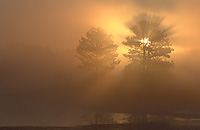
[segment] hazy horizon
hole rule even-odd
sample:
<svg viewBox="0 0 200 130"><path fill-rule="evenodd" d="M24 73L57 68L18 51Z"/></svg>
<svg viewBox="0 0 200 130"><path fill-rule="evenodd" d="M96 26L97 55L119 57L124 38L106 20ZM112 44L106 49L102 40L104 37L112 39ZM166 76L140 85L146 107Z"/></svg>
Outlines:
<svg viewBox="0 0 200 130"><path fill-rule="evenodd" d="M111 91L113 86L120 86L124 68L130 63L123 55L128 52L127 47L122 44L126 37L133 35L128 26L134 24L136 16L142 14L146 14L152 16L158 16L163 18L163 26L170 27L170 31L168 35L174 50L171 54L170 60L174 62L175 66L173 69L176 85L171 98L176 98L176 94L180 96L173 102L179 102L183 105L185 101L187 106L195 106L199 109L200 103L198 103L200 88L200 83L199 79L200 73L200 43L199 35L200 31L200 18L198 17L200 1L196 0L114 0L107 1L105 0L76 0L72 1L68 0L0 0L0 73L0 126L18 126L22 125L51 126L68 126L82 124L81 113L78 106L82 103L87 104L94 102L91 97L97 95L94 99L106 101L107 93ZM119 46L117 51L119 54L117 59L121 60L121 64L117 65L114 71L101 79L97 84L95 89L90 89L86 95L81 95L87 85L86 83L91 80L90 85L95 84L87 72L78 69L80 61L74 56L77 54L76 48L79 44L79 40L93 27L100 27L104 29L106 33L114 36L114 43ZM83 101L79 102L80 97ZM173 90L171 86L169 91ZM80 89L82 84L83 89Z"/></svg>

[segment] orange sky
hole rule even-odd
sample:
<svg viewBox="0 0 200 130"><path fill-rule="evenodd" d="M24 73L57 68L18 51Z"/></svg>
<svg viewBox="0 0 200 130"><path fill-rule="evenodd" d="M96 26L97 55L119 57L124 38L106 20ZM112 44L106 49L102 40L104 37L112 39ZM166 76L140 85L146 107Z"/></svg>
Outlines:
<svg viewBox="0 0 200 130"><path fill-rule="evenodd" d="M11 59L13 64L23 63L32 67L32 63L28 59L29 57L19 55L15 55L15 49L21 50L22 54L30 52L25 49L30 47L22 47L21 43L28 44L36 44L48 48L57 54L53 58L56 62L51 61L50 54L47 50L39 49L36 55L31 55L35 62L38 62L36 57L40 57L40 61L45 64L51 64L50 68L37 65L41 71L56 73L62 71L59 69L51 70L51 67L64 69L68 76L71 77L72 71L77 65L77 59L74 58L75 53L75 49L78 44L79 39L93 26L99 26L103 28L110 34L114 35L114 42L119 45L119 58L122 62L117 69L122 69L127 64L127 60L121 55L126 52L126 48L122 44L126 36L131 35L131 33L126 25L129 22L136 16L141 13L146 13L150 15L155 15L164 17L163 25L172 26L170 38L175 51L172 53L171 58L175 64L175 70L181 82L185 82L187 81L193 83L195 88L199 84L200 68L200 40L199 36L200 32L200 19L199 15L200 11L200 0L117 0L47 0L0 0L0 43L2 47L5 44L9 44L7 48L1 50L1 59ZM5 86L8 84L12 84L9 82L17 83L26 77L31 84L34 78L33 84L41 83L40 78L36 75L32 76L28 75L16 76L22 71L17 71L14 67L13 70L17 73L12 80L4 76L2 81L6 84L4 87L0 87L3 92L14 92L16 88ZM12 99L9 95L8 102L3 100L5 94L0 93L1 101L5 104L13 103ZM5 115L6 107L2 111L0 106L0 113L3 117L12 117L12 114L8 115ZM25 117L18 121L17 121L19 114L15 114L16 118L13 122L14 125L22 122ZM61 117L59 122L54 122L60 125L64 124ZM13 121L7 119L3 121L8 124ZM45 118L43 124L49 123L48 118ZM28 90L27 86L19 86L27 91ZM33 70L30 71L31 74L36 73L33 66ZM8 75L8 77L14 73L10 70ZM49 81L47 77L44 84L48 84ZM42 52L45 52L45 56L41 57L40 56ZM16 49L12 44L20 45ZM1 71L5 70L2 64ZM36 86L32 85L31 91ZM17 89L17 91L24 92L20 89ZM31 109L25 113L29 113L32 109ZM12 55L16 57L12 59ZM63 73L59 73L58 77ZM39 107L35 112L39 111ZM48 113L52 113L50 109ZM44 101L49 100L44 98ZM37 124L38 122L31 121ZM37 117L33 116L35 120ZM4 119L0 119L1 122Z"/></svg>

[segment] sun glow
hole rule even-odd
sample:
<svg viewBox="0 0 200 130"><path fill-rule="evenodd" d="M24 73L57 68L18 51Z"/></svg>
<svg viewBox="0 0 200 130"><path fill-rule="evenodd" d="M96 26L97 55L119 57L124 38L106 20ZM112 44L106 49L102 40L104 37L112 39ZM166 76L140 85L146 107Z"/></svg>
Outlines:
<svg viewBox="0 0 200 130"><path fill-rule="evenodd" d="M149 47L150 47L151 43L151 41L149 41L149 38L145 38L141 40L140 41L142 46Z"/></svg>
<svg viewBox="0 0 200 130"><path fill-rule="evenodd" d="M113 35L116 42L120 41L119 42L123 41L125 37L129 36L131 33L131 32L128 27L126 27L125 23L126 23L123 19L118 16L116 16L112 14L107 14L107 16L104 15L101 19L101 20L98 21L98 26L100 26L106 30L107 32L108 33Z"/></svg>
<svg viewBox="0 0 200 130"><path fill-rule="evenodd" d="M119 45L118 49L118 53L121 55L126 53L128 52L127 48L123 46L122 42L124 41L127 36L131 35L131 31L125 26L124 22L117 18L113 18L109 17L109 18L103 20L101 26L102 24L102 28L106 29L107 33L112 35L114 36L114 40L113 38L115 44Z"/></svg>
<svg viewBox="0 0 200 130"><path fill-rule="evenodd" d="M130 34L130 30L127 28L125 26L122 22L118 21L113 19L114 20L110 20L110 21L105 23L105 25L104 25L108 32L112 34L117 38L119 39L120 37L124 36L128 36Z"/></svg>

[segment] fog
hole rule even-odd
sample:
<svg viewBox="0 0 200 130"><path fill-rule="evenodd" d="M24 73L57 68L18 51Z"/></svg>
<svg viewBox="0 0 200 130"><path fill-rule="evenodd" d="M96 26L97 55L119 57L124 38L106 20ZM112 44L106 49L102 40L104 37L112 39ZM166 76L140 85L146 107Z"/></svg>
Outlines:
<svg viewBox="0 0 200 130"><path fill-rule="evenodd" d="M82 123L80 108L91 109L96 106L102 107L109 112L130 112L131 108L136 108L136 111L143 108L142 102L153 103L155 108L151 108L151 111L155 110L157 111L166 109L179 111L192 110L196 111L200 107L200 103L198 102L200 89L199 87L200 65L199 33L200 27L199 9L200 1L196 0L114 0L107 1L105 0L87 0L83 1L79 0L19 0L15 1L11 0L0 0L0 102L0 125L38 125L65 126L78 125ZM173 60L175 66L173 69L174 78L168 82L164 79L156 83L164 88L156 88L156 91L139 89L133 85L138 83L141 79L134 80L127 78L133 76L129 70L126 70L131 63L122 55L128 52L127 48L122 43L128 36L132 35L128 25L136 22L136 16L142 13L163 18L163 26L170 27L168 34L174 50L171 54L171 60ZM79 41L91 27L102 27L109 34L114 35L114 43L119 46L117 51L119 54L117 59L121 60L120 64L116 66L114 70L108 74L101 77L97 80L90 72L79 69L80 62L77 56L76 48L79 44ZM148 93L153 97L148 100L142 99L142 93ZM126 105L133 101L130 106Z"/></svg>

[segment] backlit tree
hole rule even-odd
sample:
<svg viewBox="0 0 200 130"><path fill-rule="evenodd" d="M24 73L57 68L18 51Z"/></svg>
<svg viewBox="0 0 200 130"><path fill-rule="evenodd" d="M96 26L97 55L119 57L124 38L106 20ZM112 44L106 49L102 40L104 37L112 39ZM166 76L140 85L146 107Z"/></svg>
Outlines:
<svg viewBox="0 0 200 130"><path fill-rule="evenodd" d="M171 52L174 50L171 46L171 43L167 35L167 33L168 29L164 29L161 24L162 24L162 19L159 17L143 15L142 19L140 14L136 19L140 19L133 25L130 28L133 34L132 36L128 36L123 44L127 46L129 48L128 53L123 55L128 58L135 68L136 68L144 72L144 74L156 74L156 72L167 72L174 66L173 62L169 60Z"/></svg>
<svg viewBox="0 0 200 130"><path fill-rule="evenodd" d="M102 77L105 72L108 72L114 69L116 65L120 63L120 60L117 59L118 53L116 52L118 47L118 45L114 44L113 40L113 36L111 35L106 34L106 32L101 28L100 27L96 28L93 27L87 32L85 37L81 37L81 39L79 42L79 44L76 49L77 53L76 57L77 56L81 62L81 67L89 71L92 71L93 73L92 77L88 80L87 84L93 88L98 84ZM94 104L92 106L95 111L94 113L95 119L94 124L98 124L101 119L101 117L108 120L108 116L104 117L97 111L99 111L99 107L102 104L95 100L92 104ZM95 99L96 95L92 98ZM94 84L92 83L95 82Z"/></svg>
<svg viewBox="0 0 200 130"><path fill-rule="evenodd" d="M147 121L146 114L154 112L162 111L163 107L159 106L159 102L167 101L165 96L166 92L171 91L170 87L173 86L171 81L173 81L173 74L171 70L175 64L170 59L170 55L173 50L171 43L167 34L169 30L164 28L162 25L162 19L159 17L144 15L140 15L134 19L137 21L131 25L130 29L132 32L132 36L126 37L126 41L122 43L128 47L128 53L123 55L128 58L130 62L126 67L125 65L123 83L121 84L126 84L129 90L126 90L126 94L132 96L126 100L130 100L130 104L126 107L134 106L132 109L138 112L140 116L142 121Z"/></svg>
<svg viewBox="0 0 200 130"><path fill-rule="evenodd" d="M77 53L77 57L80 59L81 63L81 67L83 67L83 68L97 72L104 71L108 71L114 69L116 65L120 63L121 62L117 59L118 53L115 51L117 51L118 45L114 44L113 40L113 36L111 35L106 34L106 32L101 28L100 27L96 28L93 27L87 32L85 37L82 37L80 41L79 40L79 44L76 49Z"/></svg>

